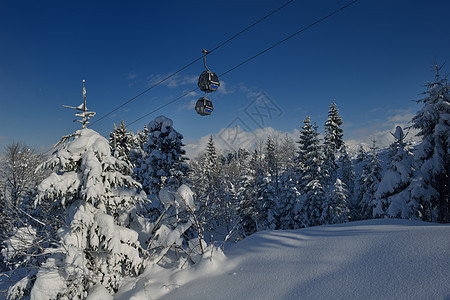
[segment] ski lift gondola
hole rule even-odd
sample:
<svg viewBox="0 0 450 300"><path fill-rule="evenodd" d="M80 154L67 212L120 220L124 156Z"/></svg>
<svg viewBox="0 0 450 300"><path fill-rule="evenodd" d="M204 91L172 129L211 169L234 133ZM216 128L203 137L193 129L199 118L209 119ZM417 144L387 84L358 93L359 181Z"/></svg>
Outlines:
<svg viewBox="0 0 450 300"><path fill-rule="evenodd" d="M220 84L217 74L212 72L208 70L202 72L199 78L198 83L198 87L199 87L201 91L208 93L216 91Z"/></svg>
<svg viewBox="0 0 450 300"><path fill-rule="evenodd" d="M211 114L213 110L213 106L212 101L205 97L201 97L203 98L198 99L195 106L195 109L197 113L203 116L210 115L212 115Z"/></svg>
<svg viewBox="0 0 450 300"><path fill-rule="evenodd" d="M205 49L202 51L204 55L203 58L204 65L207 71L203 71L199 77L198 86L200 90L207 93L207 95L197 100L195 108L196 112L202 116L211 115L213 109L213 105L211 100L207 98L208 94L212 92L216 91L220 84L217 74L209 70L206 64L206 56L209 52Z"/></svg>
<svg viewBox="0 0 450 300"><path fill-rule="evenodd" d="M216 91L220 85L219 79L216 73L210 71L206 64L206 56L209 52L207 50L203 50L204 58L204 65L206 69L207 70L203 71L199 77L198 83L198 87L199 87L201 91L208 93Z"/></svg>

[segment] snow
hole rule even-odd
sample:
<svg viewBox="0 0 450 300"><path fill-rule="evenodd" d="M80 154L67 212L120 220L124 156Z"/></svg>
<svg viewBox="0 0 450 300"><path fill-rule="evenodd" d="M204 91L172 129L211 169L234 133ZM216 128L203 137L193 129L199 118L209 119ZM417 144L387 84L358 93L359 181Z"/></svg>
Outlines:
<svg viewBox="0 0 450 300"><path fill-rule="evenodd" d="M207 253L201 262L189 268L179 270L167 269L156 266L149 267L138 279L122 285L114 299L210 299L290 299L442 299L450 297L450 261L447 256L450 245L450 226L437 224L395 219L379 219L335 225L313 227L305 229L286 231L266 231L257 233L233 245L228 245L224 255L220 252Z"/></svg>

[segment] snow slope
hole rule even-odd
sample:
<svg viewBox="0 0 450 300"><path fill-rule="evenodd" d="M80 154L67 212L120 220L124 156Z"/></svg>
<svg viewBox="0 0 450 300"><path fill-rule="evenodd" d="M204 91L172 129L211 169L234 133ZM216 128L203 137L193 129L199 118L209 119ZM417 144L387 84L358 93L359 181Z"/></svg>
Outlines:
<svg viewBox="0 0 450 300"><path fill-rule="evenodd" d="M122 288L114 299L147 299L151 298L174 299L365 299L450 299L450 226L405 220L379 219L338 225L314 227L292 231L269 231L257 233L230 247L225 252L225 257L219 253L213 255L212 261L205 259L196 268L174 272L159 272L155 270L144 273L140 280ZM160 274L159 278L155 278L156 273Z"/></svg>

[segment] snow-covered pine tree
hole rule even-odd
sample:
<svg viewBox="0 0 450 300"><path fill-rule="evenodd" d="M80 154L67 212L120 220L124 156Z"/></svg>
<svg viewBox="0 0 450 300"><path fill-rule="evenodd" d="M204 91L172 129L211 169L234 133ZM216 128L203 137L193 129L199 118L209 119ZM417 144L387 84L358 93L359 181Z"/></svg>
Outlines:
<svg viewBox="0 0 450 300"><path fill-rule="evenodd" d="M131 166L132 166L131 158L130 153L132 149L136 148L136 140L134 136L131 131L127 129L125 125L123 119L117 127L114 123L114 128L110 135L109 141L112 151L112 155L126 162ZM126 172L131 168L126 168L128 169L121 171ZM130 173L126 175L131 175Z"/></svg>
<svg viewBox="0 0 450 300"><path fill-rule="evenodd" d="M344 183L338 178L335 183L327 204L326 209L326 215L327 213L326 219L328 224L335 224L344 223L349 221L350 213L348 206L348 192L346 188Z"/></svg>
<svg viewBox="0 0 450 300"><path fill-rule="evenodd" d="M204 152L198 157L197 162L192 166L197 170L193 172L192 181L194 190L200 203L199 214L203 222L205 222L205 229L213 233L220 227L226 223L223 218L226 218L227 214L226 211L230 204L227 202L231 200L225 195L226 184L224 181L224 174L221 173L222 167L222 157L219 155L214 142L214 138L210 136Z"/></svg>
<svg viewBox="0 0 450 300"><path fill-rule="evenodd" d="M377 154L376 142L374 139L370 155L369 154L367 163L363 166L363 170L361 175L358 181L358 195L359 219L369 219L375 217L382 217L379 213L379 206L382 204L375 202L375 193L377 189L382 178L382 166Z"/></svg>
<svg viewBox="0 0 450 300"><path fill-rule="evenodd" d="M340 127L343 123L338 111L335 101L333 101L328 112L328 118L325 124L325 132L323 150L324 160L323 169L327 172L326 183L329 185L333 185L337 179L338 173L338 166L336 160L337 155L340 148L344 145L343 136L343 131Z"/></svg>
<svg viewBox="0 0 450 300"><path fill-rule="evenodd" d="M83 129L64 137L49 159L41 165L41 169L50 169L54 172L40 183L36 202L37 206L45 199L52 201L65 210L65 224L58 232L60 240L58 248L42 249L48 260L38 269L34 269L25 277L9 289L9 298L20 298L30 293L30 299L81 299L86 297L89 289L98 283L111 292L117 291L121 278L138 275L143 270L143 250L138 240L138 233L131 228L131 219L143 198L135 189L140 185L130 177L119 172L128 165L112 155L108 141L93 130L86 128L89 120L95 113L87 111L85 91L83 83L83 104L77 107L70 107L82 112L75 115L80 117Z"/></svg>
<svg viewBox="0 0 450 300"><path fill-rule="evenodd" d="M311 124L310 116L307 116L300 132L299 148L298 153L298 161L302 162L303 168L298 176L300 177L299 186L304 198L304 203L303 208L305 215L301 222L308 226L320 225L326 222L322 217L326 195L324 187L324 179L325 175L322 168L323 160L323 156L320 145L319 134L317 131L317 126Z"/></svg>
<svg viewBox="0 0 450 300"><path fill-rule="evenodd" d="M412 219L415 213L411 200L409 186L411 182L414 169L413 168L413 158L411 148L405 140L405 137L400 126L397 126L394 136L395 140L390 146L389 153L389 160L387 169L380 183L375 195L378 205L377 207L380 211L376 214L380 216L386 215L387 217Z"/></svg>
<svg viewBox="0 0 450 300"><path fill-rule="evenodd" d="M435 73L435 80L427 84L427 89L424 93L425 97L417 102L424 104L422 108L412 120L412 127L419 130L418 136L422 137L422 140L414 152L418 174L415 175L415 180L412 192L412 197L416 201L418 206L419 218L425 221L439 221L443 223L450 222L450 206L449 202L450 194L450 120L450 87L446 78L442 78L440 74L441 68L436 63L434 67Z"/></svg>
<svg viewBox="0 0 450 300"><path fill-rule="evenodd" d="M131 177L123 174L119 171L127 166L126 163L112 156L108 141L93 130L83 129L73 134L73 140L68 142L54 152L51 158L41 166L55 171L39 185L38 205L44 198L52 200L65 209L66 225L59 232L61 247L52 252L43 267L37 274L31 293L31 298L50 299L59 297L76 298L84 298L89 288L96 284L101 284L111 292L116 291L122 277L139 275L143 266L143 256L141 247L138 241L138 233L130 228L130 217L139 201L143 201L142 197L136 193L135 187L140 186ZM46 286L50 280L54 288L49 290Z"/></svg>
<svg viewBox="0 0 450 300"><path fill-rule="evenodd" d="M347 205L350 211L350 220L357 219L355 218L358 213L357 208L357 203L355 195L355 167L352 160L347 151L344 143L339 151L340 153L338 161L339 165L339 176L342 182L345 186L347 190L348 194Z"/></svg>
<svg viewBox="0 0 450 300"><path fill-rule="evenodd" d="M258 200L260 192L260 188L258 185L259 180L262 176L263 170L260 161L260 155L257 149L254 149L250 159L248 173L245 177L242 194L238 209L240 224L243 236L248 236L258 231L258 225L259 213Z"/></svg>
<svg viewBox="0 0 450 300"><path fill-rule="evenodd" d="M185 151L182 142L183 136L173 128L173 120L160 115L148 124L148 140L144 147L140 157L138 157L134 171L134 178L141 183L144 190L147 194L158 194L163 187L170 187L175 188L181 185L189 171L189 167L186 163Z"/></svg>
<svg viewBox="0 0 450 300"><path fill-rule="evenodd" d="M283 172L293 173L292 172L294 168L294 161L296 154L295 143L291 137L286 133L280 144L279 151L280 170Z"/></svg>
<svg viewBox="0 0 450 300"><path fill-rule="evenodd" d="M347 152L345 144L344 143L339 151L340 153L338 161L340 165L339 170L340 168L340 172L339 176L341 180L345 185L349 193L349 197L352 198L353 196L354 191L355 187L355 168L352 160Z"/></svg>

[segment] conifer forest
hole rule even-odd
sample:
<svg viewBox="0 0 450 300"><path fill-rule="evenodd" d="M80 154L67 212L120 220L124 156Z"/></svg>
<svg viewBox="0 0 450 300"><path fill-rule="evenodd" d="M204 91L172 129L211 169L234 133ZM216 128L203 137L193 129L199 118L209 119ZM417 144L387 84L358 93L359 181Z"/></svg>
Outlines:
<svg viewBox="0 0 450 300"><path fill-rule="evenodd" d="M80 115L82 128L63 137L50 153L40 153L26 145L26 141L9 144L0 156L0 223L2 284L4 296L10 299L86 299L97 286L110 296L116 294L125 283L144 274L147 267L156 265L164 269L181 268L196 264L202 257L220 251L228 244L239 243L255 233L270 230L300 230L321 225L339 224L370 219L401 219L439 223L450 223L449 192L450 154L450 84L437 66L419 101L420 108L408 125L416 131L419 142L413 143L405 128L397 127L392 134L395 140L387 149L380 149L375 140L370 148L360 147L359 153L349 153L338 105L334 100L330 104L325 124L317 124L308 116L299 116L298 123L299 136L294 139L289 136L270 136L264 140L258 140L251 148L225 152L218 148L212 135L201 155L187 159L182 132L169 117L157 116L139 131L133 132L122 122L113 126L107 138L86 126L93 114L84 110Z"/></svg>

